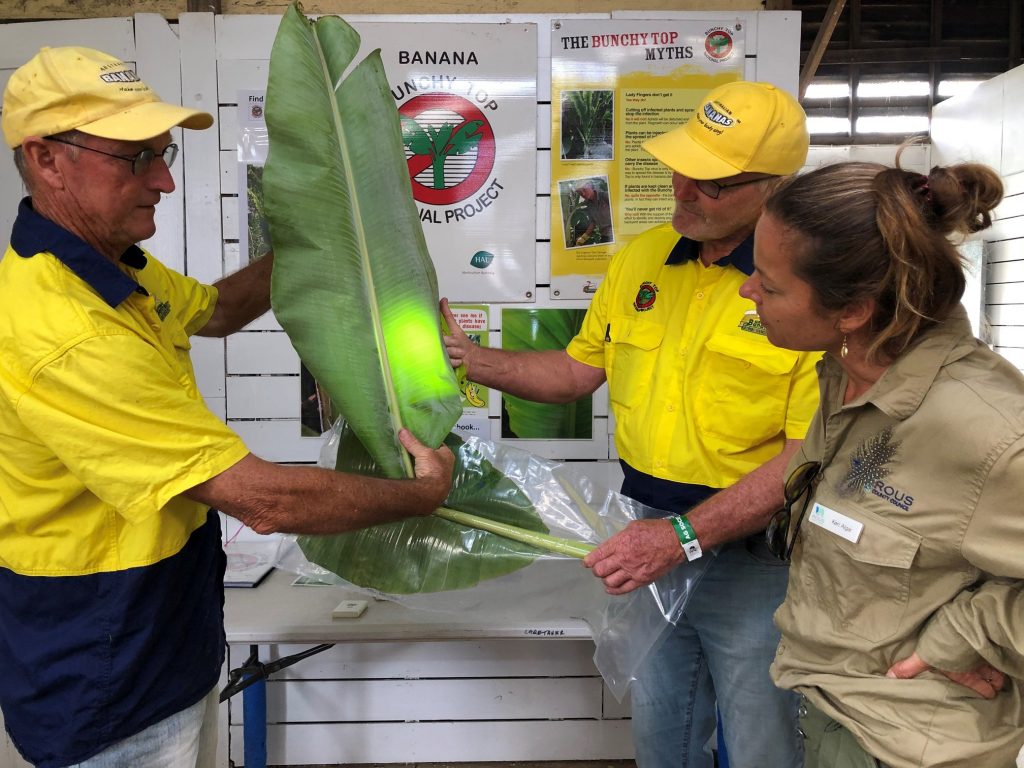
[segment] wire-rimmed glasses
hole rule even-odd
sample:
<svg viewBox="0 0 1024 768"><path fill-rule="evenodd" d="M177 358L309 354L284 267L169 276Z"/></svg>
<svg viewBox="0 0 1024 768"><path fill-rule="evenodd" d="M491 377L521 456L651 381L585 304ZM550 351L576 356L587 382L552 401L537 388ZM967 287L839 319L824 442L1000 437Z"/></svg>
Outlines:
<svg viewBox="0 0 1024 768"><path fill-rule="evenodd" d="M128 156L115 154L83 145L61 138L51 136L44 139L78 148L130 162L132 174L136 176L145 175L154 160L159 156L169 169L172 166L177 156L179 149L177 145L173 143L167 145L161 153L151 148L146 147L134 155Z"/></svg>
<svg viewBox="0 0 1024 768"><path fill-rule="evenodd" d="M714 180L694 180L694 184L701 193L712 199L718 199L722 190L727 189L735 188L764 181L775 177L770 175L766 175L761 177L729 183L724 183Z"/></svg>

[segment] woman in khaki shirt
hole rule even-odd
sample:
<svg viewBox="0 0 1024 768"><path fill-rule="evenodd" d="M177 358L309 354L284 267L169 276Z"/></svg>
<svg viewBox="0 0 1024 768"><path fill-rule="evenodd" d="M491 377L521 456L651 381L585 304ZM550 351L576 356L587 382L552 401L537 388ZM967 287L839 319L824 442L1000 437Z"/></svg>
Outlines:
<svg viewBox="0 0 1024 768"><path fill-rule="evenodd" d="M844 163L795 178L769 198L755 235L755 272L740 291L755 302L770 341L794 350L827 350L819 368L821 407L790 469L786 506L768 530L774 551L793 560L786 600L774 617L783 634L771 675L779 686L800 692L807 767L1010 768L1024 739L1024 377L973 336L960 302L965 283L963 265L948 236L982 231L1003 194L1000 179L990 168L971 164L932 169L928 176L873 164Z"/></svg>

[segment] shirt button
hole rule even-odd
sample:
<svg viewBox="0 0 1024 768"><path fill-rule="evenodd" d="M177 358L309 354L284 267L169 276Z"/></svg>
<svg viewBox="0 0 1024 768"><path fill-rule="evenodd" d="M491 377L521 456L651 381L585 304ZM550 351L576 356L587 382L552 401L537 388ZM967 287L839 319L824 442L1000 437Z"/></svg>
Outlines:
<svg viewBox="0 0 1024 768"><path fill-rule="evenodd" d="M654 463L657 468L661 468L664 466L664 462L662 460L658 460Z"/></svg>
<svg viewBox="0 0 1024 768"><path fill-rule="evenodd" d="M702 291L698 291L695 295L697 299L701 299L704 298L704 294Z"/></svg>
<svg viewBox="0 0 1024 768"><path fill-rule="evenodd" d="M670 403L667 407L667 411L672 412L676 411L675 410L675 405Z"/></svg>

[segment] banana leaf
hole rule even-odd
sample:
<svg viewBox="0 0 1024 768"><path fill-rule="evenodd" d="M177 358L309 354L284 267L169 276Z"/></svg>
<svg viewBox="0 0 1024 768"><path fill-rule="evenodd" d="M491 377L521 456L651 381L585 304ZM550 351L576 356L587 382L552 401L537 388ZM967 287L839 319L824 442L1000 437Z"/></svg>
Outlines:
<svg viewBox="0 0 1024 768"><path fill-rule="evenodd" d="M503 394L503 407L507 415L507 436L525 439L590 439L592 435L592 395L587 395L574 402L563 404L542 404ZM582 326L585 310L555 309L504 309L502 316L502 347L511 350L560 350L566 347Z"/></svg>
<svg viewBox="0 0 1024 768"><path fill-rule="evenodd" d="M403 425L431 446L448 439L458 456L455 481L443 514L463 520L461 512L487 519L481 524L510 523L534 541L548 530L522 490L479 456L473 457L449 431L461 412L459 389L441 340L436 276L425 245L406 167L399 117L376 51L343 76L359 47L358 34L338 17L326 16L312 24L292 5L282 20L271 56L265 115L271 144L263 175L266 210L275 251L272 296L273 309L300 356L350 428L338 457L336 469L390 477L412 476L411 463L395 437ZM434 515L335 536L298 538L306 557L358 585L396 594L461 588L528 566L543 550Z"/></svg>
<svg viewBox="0 0 1024 768"><path fill-rule="evenodd" d="M404 425L423 442L437 447L461 414L459 389L441 343L436 279L412 196L397 112L376 50L343 77L359 48L360 36L339 17L327 16L310 23L293 4L284 15L271 54L266 116L270 147L263 178L266 209L276 253L271 292L274 311L301 358L387 477L412 476L411 460L396 436Z"/></svg>
<svg viewBox="0 0 1024 768"><path fill-rule="evenodd" d="M466 527L435 516L406 519L370 528L332 536L302 536L297 540L306 558L354 584L389 594L405 594L442 591L470 587L484 580L506 575L532 563L544 550L500 536ZM444 441L457 457L452 490L446 502L450 507L543 534L548 530L521 489L477 453L473 452L458 435L451 433ZM381 475L380 470L355 436L346 429L340 438L337 463L339 468L371 475Z"/></svg>

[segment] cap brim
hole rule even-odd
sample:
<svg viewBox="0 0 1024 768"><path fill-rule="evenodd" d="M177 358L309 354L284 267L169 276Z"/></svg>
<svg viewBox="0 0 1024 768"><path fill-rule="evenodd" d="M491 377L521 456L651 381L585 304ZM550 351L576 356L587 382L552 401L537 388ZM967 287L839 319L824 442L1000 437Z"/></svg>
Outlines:
<svg viewBox="0 0 1024 768"><path fill-rule="evenodd" d="M684 125L647 141L642 144L643 149L669 168L691 179L700 180L725 178L742 173L742 169L724 161L711 153L692 138Z"/></svg>
<svg viewBox="0 0 1024 768"><path fill-rule="evenodd" d="M143 141L160 135L177 126L189 129L203 130L213 125L213 115L203 111L190 109L158 101L140 104L118 113L87 124L76 126L77 130L104 138L128 141Z"/></svg>

